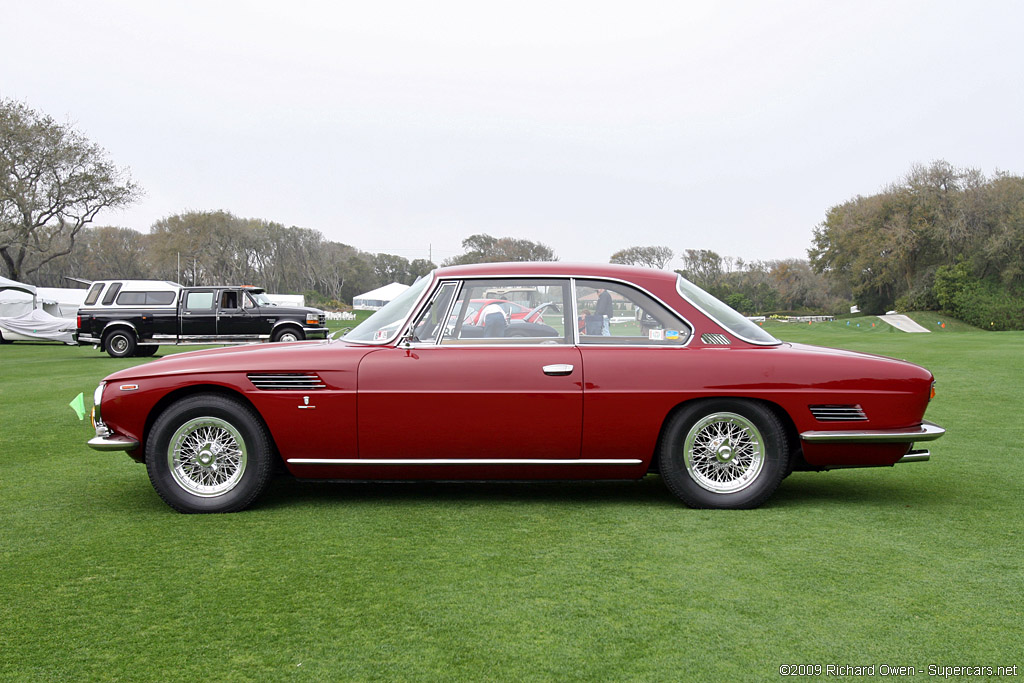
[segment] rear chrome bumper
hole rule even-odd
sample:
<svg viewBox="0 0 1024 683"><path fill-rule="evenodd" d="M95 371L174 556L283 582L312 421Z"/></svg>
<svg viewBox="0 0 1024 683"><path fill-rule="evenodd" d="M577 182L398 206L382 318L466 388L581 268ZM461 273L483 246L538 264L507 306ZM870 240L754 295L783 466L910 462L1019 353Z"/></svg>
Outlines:
<svg viewBox="0 0 1024 683"><path fill-rule="evenodd" d="M927 421L923 421L920 427L913 428L878 430L809 431L800 434L801 440L813 443L909 443L929 441L937 439L945 434L945 429L934 423Z"/></svg>
<svg viewBox="0 0 1024 683"><path fill-rule="evenodd" d="M910 450L902 459L898 460L896 464L910 463L915 462L927 462L930 458L930 451L924 449L919 450Z"/></svg>

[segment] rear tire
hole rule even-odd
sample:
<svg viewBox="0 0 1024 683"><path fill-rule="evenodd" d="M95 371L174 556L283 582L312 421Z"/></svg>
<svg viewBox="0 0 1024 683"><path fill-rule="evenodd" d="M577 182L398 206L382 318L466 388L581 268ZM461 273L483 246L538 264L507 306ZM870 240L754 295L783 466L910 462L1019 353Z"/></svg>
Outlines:
<svg viewBox="0 0 1024 683"><path fill-rule="evenodd" d="M134 355L137 357L150 357L156 354L156 353L160 346L154 345L138 345Z"/></svg>
<svg viewBox="0 0 1024 683"><path fill-rule="evenodd" d="M782 424L773 412L758 402L739 399L709 399L689 405L668 420L660 444L660 467L662 476L669 490L687 505L694 508L747 509L757 507L770 497L787 473L790 457L788 440Z"/></svg>
<svg viewBox="0 0 1024 683"><path fill-rule="evenodd" d="M118 329L108 333L104 337L103 344L105 349L110 356L116 358L123 358L132 356L135 352L137 340L133 332L126 330Z"/></svg>
<svg viewBox="0 0 1024 683"><path fill-rule="evenodd" d="M159 495L170 506L182 513L217 513L234 512L246 508L262 493L271 476L275 459L272 441L258 414L248 405L230 397L214 394L197 394L178 401L165 410L155 422L146 444L145 459L150 480Z"/></svg>

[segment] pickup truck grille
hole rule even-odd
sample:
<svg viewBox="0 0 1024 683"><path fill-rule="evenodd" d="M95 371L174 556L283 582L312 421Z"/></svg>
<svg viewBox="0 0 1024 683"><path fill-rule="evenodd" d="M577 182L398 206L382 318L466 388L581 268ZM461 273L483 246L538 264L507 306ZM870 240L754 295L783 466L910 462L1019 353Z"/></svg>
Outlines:
<svg viewBox="0 0 1024 683"><path fill-rule="evenodd" d="M830 404L826 405L809 405L808 407L816 419L823 422L846 421L866 421L867 417L860 405L847 405Z"/></svg>
<svg viewBox="0 0 1024 683"><path fill-rule="evenodd" d="M247 377L257 389L275 391L306 391L324 389L326 386L316 373L249 373Z"/></svg>

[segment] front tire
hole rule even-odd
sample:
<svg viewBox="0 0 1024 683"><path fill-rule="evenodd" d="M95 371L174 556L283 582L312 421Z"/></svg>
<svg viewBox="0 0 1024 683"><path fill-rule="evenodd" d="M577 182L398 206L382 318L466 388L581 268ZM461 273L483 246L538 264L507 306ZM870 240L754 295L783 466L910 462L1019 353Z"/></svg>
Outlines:
<svg viewBox="0 0 1024 683"><path fill-rule="evenodd" d="M304 334L302 331L292 327L286 327L273 334L272 342L291 342L304 340Z"/></svg>
<svg viewBox="0 0 1024 683"><path fill-rule="evenodd" d="M154 424L147 442L145 460L150 479L157 492L168 505L182 513L218 513L239 511L253 503L266 487L273 469L274 451L270 437L258 415L250 406L230 397L213 394L197 394L174 403L160 415Z"/></svg>
<svg viewBox="0 0 1024 683"><path fill-rule="evenodd" d="M687 505L694 508L747 509L757 507L770 497L786 474L790 457L787 437L779 418L763 404L742 399L711 399L689 405L669 419L662 436L659 455L662 476L669 490Z"/></svg>
<svg viewBox="0 0 1024 683"><path fill-rule="evenodd" d="M116 358L123 358L132 356L135 352L137 340L133 332L119 329L108 333L104 338L104 347L110 356Z"/></svg>

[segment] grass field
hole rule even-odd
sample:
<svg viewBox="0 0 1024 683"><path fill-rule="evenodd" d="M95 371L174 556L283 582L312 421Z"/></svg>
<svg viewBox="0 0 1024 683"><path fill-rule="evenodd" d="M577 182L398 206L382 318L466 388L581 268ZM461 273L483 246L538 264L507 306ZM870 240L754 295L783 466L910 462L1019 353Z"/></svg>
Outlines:
<svg viewBox="0 0 1024 683"><path fill-rule="evenodd" d="M66 405L80 390L88 396L102 376L140 360L113 360L91 349L19 343L0 347L0 677L11 680L744 680L777 680L781 665L880 666L1024 666L1024 543L1021 381L1024 376L1024 333L984 333L953 325L929 335L900 333L862 317L861 324L767 324L773 333L790 340L882 353L924 364L938 377L938 395L927 416L949 430L932 448L932 462L884 469L792 474L766 506L750 512L692 511L677 503L654 476L637 483L332 485L276 480L255 508L235 515L185 516L173 512L153 493L144 468L122 454L100 454L84 446L92 431Z"/></svg>

